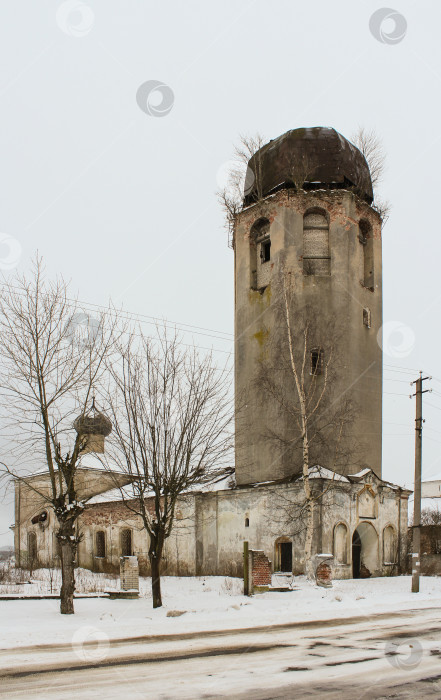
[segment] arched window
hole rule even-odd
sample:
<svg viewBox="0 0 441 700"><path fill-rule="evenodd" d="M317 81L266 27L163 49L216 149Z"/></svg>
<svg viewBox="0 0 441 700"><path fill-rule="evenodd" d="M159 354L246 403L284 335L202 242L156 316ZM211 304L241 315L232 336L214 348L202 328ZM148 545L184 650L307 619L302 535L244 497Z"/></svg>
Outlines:
<svg viewBox="0 0 441 700"><path fill-rule="evenodd" d="M342 564L348 564L348 531L347 527L344 523L340 523L335 526L334 531L334 557L336 562Z"/></svg>
<svg viewBox="0 0 441 700"><path fill-rule="evenodd" d="M253 225L250 232L250 265L251 281L250 285L252 289L260 290L265 288L269 284L271 267L270 263L271 259L270 223L268 219L264 218L259 218Z"/></svg>
<svg viewBox="0 0 441 700"><path fill-rule="evenodd" d="M132 531L129 529L124 529L121 533L121 556L132 556Z"/></svg>
<svg viewBox="0 0 441 700"><path fill-rule="evenodd" d="M383 531L383 564L394 564L396 561L396 553L395 534L394 530L392 526L386 526Z"/></svg>
<svg viewBox="0 0 441 700"><path fill-rule="evenodd" d="M28 532L28 556L29 564L32 568L36 563L37 557L37 537L35 532Z"/></svg>
<svg viewBox="0 0 441 700"><path fill-rule="evenodd" d="M318 209L306 212L303 221L303 273L306 275L312 275L325 276L330 274L329 227L327 218L324 211Z"/></svg>
<svg viewBox="0 0 441 700"><path fill-rule="evenodd" d="M249 517L245 518L245 527L249 527L249 518L247 518Z"/></svg>
<svg viewBox="0 0 441 700"><path fill-rule="evenodd" d="M105 531L97 531L95 536L96 540L96 558L105 558L106 554L106 548Z"/></svg>
<svg viewBox="0 0 441 700"><path fill-rule="evenodd" d="M363 247L363 286L372 290L374 289L374 260L373 241L372 228L368 221L364 220L360 220L359 225L359 240Z"/></svg>

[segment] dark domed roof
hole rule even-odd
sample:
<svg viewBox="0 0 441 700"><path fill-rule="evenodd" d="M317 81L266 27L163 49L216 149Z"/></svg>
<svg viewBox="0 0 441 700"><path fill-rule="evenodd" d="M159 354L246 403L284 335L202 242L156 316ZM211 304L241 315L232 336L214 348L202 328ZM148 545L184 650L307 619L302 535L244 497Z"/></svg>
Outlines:
<svg viewBox="0 0 441 700"><path fill-rule="evenodd" d="M112 424L110 420L107 416L96 409L94 401L93 402L92 407L89 412L77 417L73 424L73 426L77 433L83 435L102 435L106 437L112 432Z"/></svg>
<svg viewBox="0 0 441 700"><path fill-rule="evenodd" d="M256 170L261 172L262 197L278 189L306 184L307 190L322 187L333 189L345 188L354 190L370 204L373 200L373 192L369 168L365 158L357 148L334 129L325 127L314 127L291 130L262 147L249 161L249 167L256 176ZM250 203L256 199L257 190L255 181L245 196L245 202Z"/></svg>

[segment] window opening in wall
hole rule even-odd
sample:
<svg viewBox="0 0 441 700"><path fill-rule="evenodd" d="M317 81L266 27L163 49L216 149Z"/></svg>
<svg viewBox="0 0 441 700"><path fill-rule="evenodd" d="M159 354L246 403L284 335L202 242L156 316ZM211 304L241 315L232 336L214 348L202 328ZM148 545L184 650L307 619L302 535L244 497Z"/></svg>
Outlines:
<svg viewBox="0 0 441 700"><path fill-rule="evenodd" d="M124 529L121 534L121 556L132 556L132 531L129 529Z"/></svg>
<svg viewBox="0 0 441 700"><path fill-rule="evenodd" d="M371 313L369 309L367 308L363 308L363 324L368 328L372 327L371 326Z"/></svg>
<svg viewBox="0 0 441 700"><path fill-rule="evenodd" d="M310 373L315 376L322 374L323 366L323 352L321 348L315 348L311 350L311 369Z"/></svg>
<svg viewBox="0 0 441 700"><path fill-rule="evenodd" d="M44 523L48 520L48 515L47 511L43 511L43 512L35 516L31 519L31 523L34 524L40 523Z"/></svg>
<svg viewBox="0 0 441 700"><path fill-rule="evenodd" d="M265 263L270 261L271 257L270 256L271 242L270 240L266 240L261 243L261 249L260 253L261 259L261 263Z"/></svg>
<svg viewBox="0 0 441 700"><path fill-rule="evenodd" d="M270 221L265 218L259 218L253 225L250 231L250 270L251 278L250 283L252 289L263 291L270 282L271 266L264 264L270 262L271 256Z"/></svg>
<svg viewBox="0 0 441 700"><path fill-rule="evenodd" d="M363 286L373 291L374 287L374 262L373 239L372 229L368 221L362 220L359 223L359 240L363 247Z"/></svg>
<svg viewBox="0 0 441 700"><path fill-rule="evenodd" d="M106 554L105 547L105 534L103 531L99 531L97 532L96 533L96 557L101 558L105 558Z"/></svg>
<svg viewBox="0 0 441 700"><path fill-rule="evenodd" d="M249 518L245 518L245 527L249 527Z"/></svg>

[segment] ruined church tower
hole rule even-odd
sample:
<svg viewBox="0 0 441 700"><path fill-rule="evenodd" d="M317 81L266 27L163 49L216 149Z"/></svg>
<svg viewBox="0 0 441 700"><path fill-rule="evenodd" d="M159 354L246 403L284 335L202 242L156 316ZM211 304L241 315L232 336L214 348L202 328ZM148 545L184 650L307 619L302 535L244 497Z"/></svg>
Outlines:
<svg viewBox="0 0 441 700"><path fill-rule="evenodd" d="M250 160L251 182L245 193L244 208L237 217L234 234L235 276L235 382L236 404L236 478L239 485L290 477L301 469L301 462L291 448L293 417L282 417L276 397L264 388L258 378L263 366L270 372L277 372L282 386L292 380L289 367L278 361L277 349L287 342L286 329L277 314L280 307L280 275L288 275L293 284L295 306L293 321L307 310L322 336L319 347L307 347L305 372L319 374L326 362L329 349L326 337L334 327L332 398L328 405L329 416L342 398L351 402L354 409L344 430L344 449L351 444L352 453L347 463L334 469L348 475L368 466L381 478L382 420L382 353L381 346L382 306L381 217L372 206L373 194L367 161L357 148L332 128L315 127L290 131L265 145ZM325 444L315 446L314 463L332 469L332 461ZM294 328L295 341L302 345L304 336ZM275 431L282 439L270 439Z"/></svg>

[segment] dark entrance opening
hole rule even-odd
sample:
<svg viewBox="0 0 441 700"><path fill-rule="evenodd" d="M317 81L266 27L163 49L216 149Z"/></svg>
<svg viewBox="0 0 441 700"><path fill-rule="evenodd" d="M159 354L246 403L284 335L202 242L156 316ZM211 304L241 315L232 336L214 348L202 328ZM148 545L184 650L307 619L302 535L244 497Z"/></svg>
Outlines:
<svg viewBox="0 0 441 700"><path fill-rule="evenodd" d="M358 532L355 530L352 540L352 552L353 574L353 578L356 579L360 578L361 551L361 540Z"/></svg>
<svg viewBox="0 0 441 700"><path fill-rule="evenodd" d="M280 548L280 570L283 572L288 572L292 573L292 542L283 542L279 544Z"/></svg>

